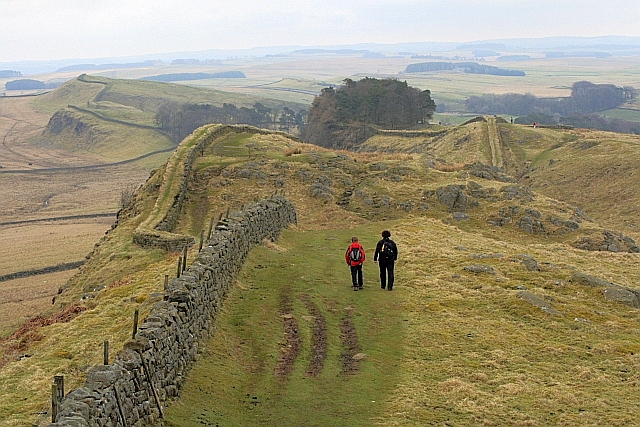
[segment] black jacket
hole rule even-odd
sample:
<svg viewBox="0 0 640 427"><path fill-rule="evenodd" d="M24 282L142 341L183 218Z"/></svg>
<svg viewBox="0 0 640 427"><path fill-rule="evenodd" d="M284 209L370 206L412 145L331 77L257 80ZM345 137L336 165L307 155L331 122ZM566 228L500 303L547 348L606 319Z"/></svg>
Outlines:
<svg viewBox="0 0 640 427"><path fill-rule="evenodd" d="M398 252L397 246L394 241L388 238L384 238L377 243L376 250L374 256L374 262L379 260L382 262L389 261L393 261L397 260ZM391 250L393 254L393 257L389 259L384 259L379 255L381 255L381 251L383 244L386 244Z"/></svg>

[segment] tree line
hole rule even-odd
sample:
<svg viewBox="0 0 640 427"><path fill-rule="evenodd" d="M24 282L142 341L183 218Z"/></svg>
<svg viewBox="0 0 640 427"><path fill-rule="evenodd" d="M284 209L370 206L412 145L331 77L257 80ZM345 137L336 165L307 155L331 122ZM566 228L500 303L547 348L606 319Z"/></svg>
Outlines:
<svg viewBox="0 0 640 427"><path fill-rule="evenodd" d="M457 63L451 62L426 62L407 65L405 72L408 73L432 72L443 71L448 71L461 70L466 73L473 74L483 74L501 76L525 76L526 72L519 70L510 70L488 65L475 63L476 62L461 62Z"/></svg>
<svg viewBox="0 0 640 427"><path fill-rule="evenodd" d="M302 131L302 138L311 143L330 148L347 148L365 140L375 133L375 128L396 129L411 129L425 124L432 116L436 106L430 95L430 91L409 86L406 82L390 79L365 78L358 81L345 79L343 85L336 89L332 87L324 88L320 95L316 96L310 108L308 122Z"/></svg>
<svg viewBox="0 0 640 427"><path fill-rule="evenodd" d="M620 87L610 84L596 84L586 81L573 83L570 96L562 98L539 98L531 94L523 94L509 93L500 95L490 94L469 97L465 102L465 106L468 111L485 114L507 114L521 116L535 114L556 115L567 116L577 113L587 114L616 108L637 96L637 90L631 86Z"/></svg>
<svg viewBox="0 0 640 427"><path fill-rule="evenodd" d="M286 106L279 110L274 110L259 103L255 103L252 108L244 107L238 107L230 103L224 103L221 108L210 104L202 104L169 102L161 105L156 115L156 124L164 132L169 135L174 142L178 143L200 126L211 123L234 124L246 124L258 127L284 130L288 132L296 131L304 125L308 112L303 109L296 111Z"/></svg>

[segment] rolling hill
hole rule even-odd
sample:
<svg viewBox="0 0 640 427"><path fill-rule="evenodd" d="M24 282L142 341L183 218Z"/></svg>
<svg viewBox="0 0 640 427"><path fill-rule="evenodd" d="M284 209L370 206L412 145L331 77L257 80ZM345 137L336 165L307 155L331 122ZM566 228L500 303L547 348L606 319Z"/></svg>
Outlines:
<svg viewBox="0 0 640 427"><path fill-rule="evenodd" d="M162 298L164 275L174 276L180 253L144 248L132 243L135 232L169 213L179 191L186 191L173 233L196 241L213 220L278 191L295 205L299 224L253 250L215 321L216 333L202 346L200 358L189 374L180 399L166 407L165 425L358 425L630 425L636 420L640 341L638 334L639 257L632 212L638 201L632 166L637 164L639 138L579 130L530 128L502 123L494 118L483 118L460 126L417 132L381 132L362 145L359 152L332 151L309 145L281 133L230 128L197 153L190 174L179 166L190 146L219 127L204 127L182 142L166 165L157 169L119 216L117 226L98 242L84 267L61 290L47 320L30 325L2 343L0 417L8 426L30 423L47 403L52 375L64 373L68 387L80 387L90 366L101 363L103 340L119 350L130 337L133 312L138 309L143 319ZM382 230L389 229L400 249L394 292L380 290L372 252ZM352 235L358 235L366 250L365 291L353 293L343 255ZM188 264L197 256L197 244L188 249ZM286 331L292 319L297 323L293 336Z"/></svg>

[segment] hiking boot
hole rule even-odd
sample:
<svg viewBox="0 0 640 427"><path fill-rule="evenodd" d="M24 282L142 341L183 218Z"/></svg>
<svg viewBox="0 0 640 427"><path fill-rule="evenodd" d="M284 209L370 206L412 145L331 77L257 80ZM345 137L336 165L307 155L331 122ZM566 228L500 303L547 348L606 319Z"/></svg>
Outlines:
<svg viewBox="0 0 640 427"><path fill-rule="evenodd" d="M358 287L354 287L354 291L358 291Z"/></svg>
<svg viewBox="0 0 640 427"><path fill-rule="evenodd" d="M361 285L358 287L360 291L361 290L363 289L363 285Z"/></svg>

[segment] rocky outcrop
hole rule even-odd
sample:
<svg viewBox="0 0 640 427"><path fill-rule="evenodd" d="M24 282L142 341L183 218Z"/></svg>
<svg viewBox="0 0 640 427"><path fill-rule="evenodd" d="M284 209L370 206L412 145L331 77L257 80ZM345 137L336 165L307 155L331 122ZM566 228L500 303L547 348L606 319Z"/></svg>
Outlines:
<svg viewBox="0 0 640 427"><path fill-rule="evenodd" d="M438 188L436 192L439 202L447 207L450 212L466 212L467 209L477 206L478 202L465 194L465 186L455 185L449 185L447 186Z"/></svg>
<svg viewBox="0 0 640 427"><path fill-rule="evenodd" d="M50 427L67 426L141 426L155 423L162 415L162 408L168 399L177 396L185 381L187 371L195 359L202 340L209 335L216 314L229 287L238 273L251 247L267 239L275 240L282 229L297 221L295 207L283 197L275 197L248 206L216 226L215 232L192 264L181 277L171 280L164 293L164 300L155 304L133 340L129 341L119 353L111 365L93 367L89 372L84 386L71 392L63 399L57 419Z"/></svg>
<svg viewBox="0 0 640 427"><path fill-rule="evenodd" d="M499 167L487 165L480 163L472 163L474 164L465 165L464 169L468 171L469 174L476 177L494 181L514 183L517 182L515 178L511 177L506 174L504 169Z"/></svg>
<svg viewBox="0 0 640 427"><path fill-rule="evenodd" d="M526 291L521 291L517 293L517 297L530 304L534 306L539 308L546 313L556 316L563 316L563 314L552 306L551 304L544 299L538 296Z"/></svg>
<svg viewBox="0 0 640 427"><path fill-rule="evenodd" d="M600 278L576 271L573 274L571 278L571 282L581 285L593 287L600 287L604 288L602 292L605 299L608 301L620 303L628 305L634 308L640 308L640 290L617 285L613 283Z"/></svg>
<svg viewBox="0 0 640 427"><path fill-rule="evenodd" d="M70 111L62 109L58 111L51 117L47 126L47 130L54 135L58 135L67 129L77 135L83 134L90 139L92 136L92 130L90 126L71 113Z"/></svg>
<svg viewBox="0 0 640 427"><path fill-rule="evenodd" d="M594 251L624 252L635 253L640 253L640 248L632 238L623 235L623 234L607 230L605 230L600 238L593 238L583 237L575 245L576 248L585 250Z"/></svg>

